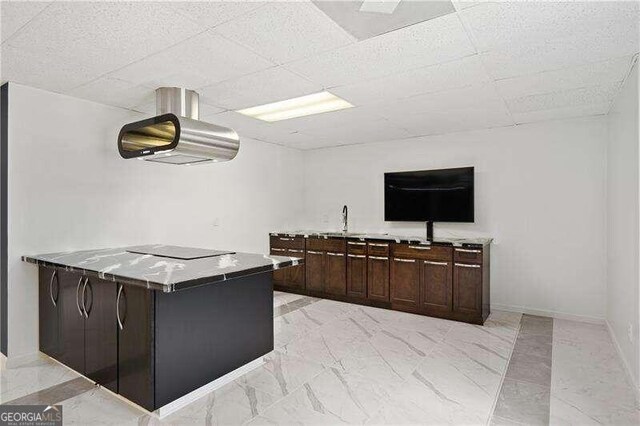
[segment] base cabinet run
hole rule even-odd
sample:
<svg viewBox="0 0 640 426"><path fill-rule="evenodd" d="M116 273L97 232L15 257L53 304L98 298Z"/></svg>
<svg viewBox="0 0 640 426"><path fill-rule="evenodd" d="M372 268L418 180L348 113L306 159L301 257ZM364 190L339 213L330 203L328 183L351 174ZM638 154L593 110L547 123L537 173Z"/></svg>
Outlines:
<svg viewBox="0 0 640 426"><path fill-rule="evenodd" d="M304 253L292 256L305 258L305 273L303 282L294 288L282 283L282 279L274 273L273 284L277 290L290 291L349 302L369 305L479 324L483 324L489 314L489 245L476 245L468 244L463 247L455 247L451 244L413 244L374 240L271 235L272 254L276 254L290 246L305 247Z"/></svg>
<svg viewBox="0 0 640 426"><path fill-rule="evenodd" d="M101 385L150 411L164 406L273 350L273 288L269 272L227 280L222 285L210 284L168 293L137 286L107 281L58 268L39 267L39 343L41 351Z"/></svg>

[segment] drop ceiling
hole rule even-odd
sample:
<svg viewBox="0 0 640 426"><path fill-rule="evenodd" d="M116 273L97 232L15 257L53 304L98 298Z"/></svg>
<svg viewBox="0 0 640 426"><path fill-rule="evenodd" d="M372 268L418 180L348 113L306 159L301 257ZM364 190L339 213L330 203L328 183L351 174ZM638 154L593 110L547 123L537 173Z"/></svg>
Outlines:
<svg viewBox="0 0 640 426"><path fill-rule="evenodd" d="M607 113L629 71L639 47L639 2L571 2L401 1L381 8L373 0L350 2L341 6L338 2L127 2L1 1L1 79L151 114L154 110L154 88L161 86L179 86L197 90L201 95L201 119L236 129L243 136L302 149L383 141ZM318 92L325 90L340 96L356 107L339 111L269 123L238 114L236 110Z"/></svg>

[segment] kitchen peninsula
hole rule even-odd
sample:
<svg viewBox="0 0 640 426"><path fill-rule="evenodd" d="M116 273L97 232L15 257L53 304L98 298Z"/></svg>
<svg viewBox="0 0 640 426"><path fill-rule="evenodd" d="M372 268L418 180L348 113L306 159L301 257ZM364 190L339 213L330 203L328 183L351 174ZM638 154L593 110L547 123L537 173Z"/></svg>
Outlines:
<svg viewBox="0 0 640 426"><path fill-rule="evenodd" d="M264 355L273 350L273 293L271 271L302 264L302 258L228 252L161 245L142 246L24 256L23 260L39 266L39 350L108 389L141 406L162 416L169 413L230 379L260 365Z"/></svg>

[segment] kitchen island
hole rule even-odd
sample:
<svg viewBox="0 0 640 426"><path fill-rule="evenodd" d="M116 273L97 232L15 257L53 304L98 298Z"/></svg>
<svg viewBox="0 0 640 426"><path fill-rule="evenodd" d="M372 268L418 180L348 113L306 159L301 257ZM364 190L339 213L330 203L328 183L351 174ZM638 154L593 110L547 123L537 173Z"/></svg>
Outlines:
<svg viewBox="0 0 640 426"><path fill-rule="evenodd" d="M301 264L304 260L294 257L228 252L160 245L142 246L24 256L23 260L39 266L39 301L40 351L84 375L95 382L148 410L163 416L262 363L262 356L273 350L273 304L272 271Z"/></svg>

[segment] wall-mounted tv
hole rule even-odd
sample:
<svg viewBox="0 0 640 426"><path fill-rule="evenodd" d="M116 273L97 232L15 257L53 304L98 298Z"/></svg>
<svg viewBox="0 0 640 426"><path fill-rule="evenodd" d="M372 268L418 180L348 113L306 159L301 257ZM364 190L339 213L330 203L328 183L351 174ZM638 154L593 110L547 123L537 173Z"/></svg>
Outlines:
<svg viewBox="0 0 640 426"><path fill-rule="evenodd" d="M474 168L470 167L446 169L385 173L384 177L385 197L385 221L440 222L474 222Z"/></svg>

